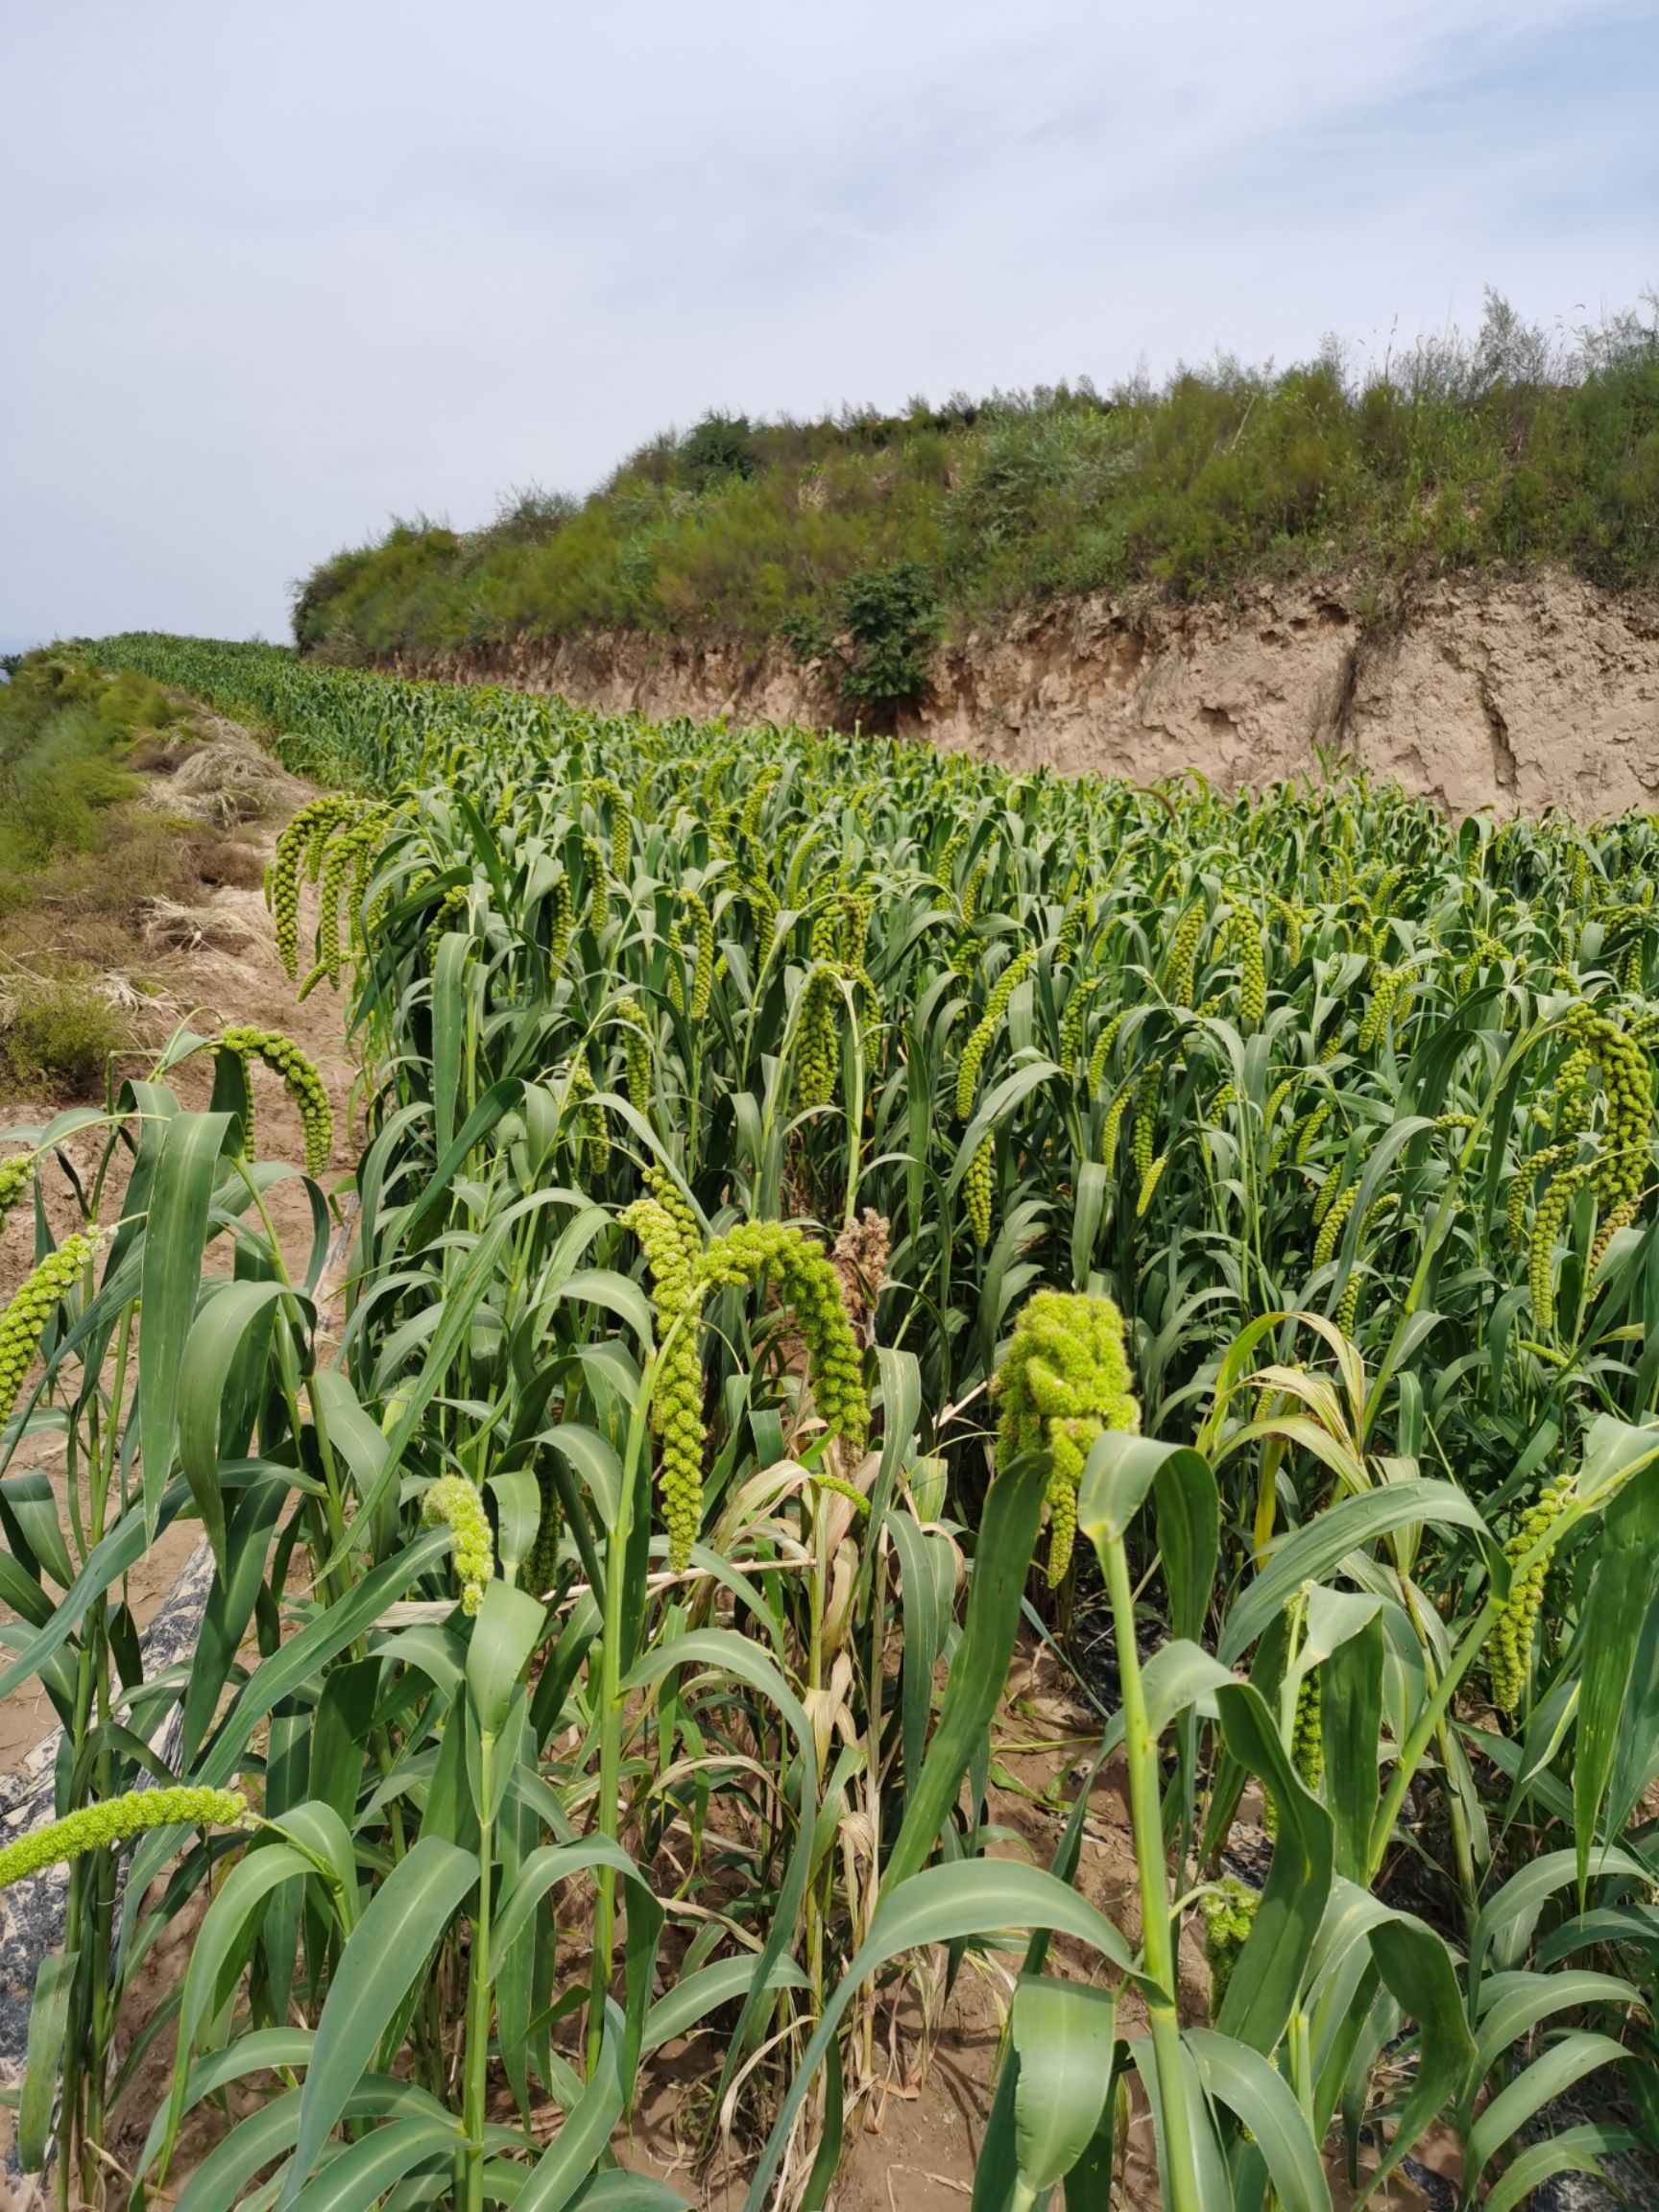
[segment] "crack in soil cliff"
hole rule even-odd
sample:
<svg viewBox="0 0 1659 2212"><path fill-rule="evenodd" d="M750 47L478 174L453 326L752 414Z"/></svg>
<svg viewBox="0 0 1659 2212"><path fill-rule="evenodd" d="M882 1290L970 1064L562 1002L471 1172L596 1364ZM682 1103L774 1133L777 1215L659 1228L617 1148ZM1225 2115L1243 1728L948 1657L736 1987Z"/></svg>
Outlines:
<svg viewBox="0 0 1659 2212"><path fill-rule="evenodd" d="M1518 785L1518 765L1510 740L1507 723L1498 705L1491 684L1489 668L1483 667L1479 674L1479 695L1486 721L1491 750L1495 783L1501 792L1513 795Z"/></svg>
<svg viewBox="0 0 1659 2212"><path fill-rule="evenodd" d="M1341 757L1349 752L1349 734L1358 690L1359 671L1359 644L1356 643L1347 648L1342 657L1337 694L1332 718L1330 742L1336 757Z"/></svg>

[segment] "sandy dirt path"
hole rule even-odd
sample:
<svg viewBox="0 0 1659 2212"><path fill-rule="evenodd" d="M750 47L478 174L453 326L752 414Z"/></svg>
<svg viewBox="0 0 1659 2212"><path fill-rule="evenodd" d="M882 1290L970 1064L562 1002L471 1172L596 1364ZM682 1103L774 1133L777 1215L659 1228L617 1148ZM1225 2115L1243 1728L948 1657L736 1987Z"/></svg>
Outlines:
<svg viewBox="0 0 1659 2212"><path fill-rule="evenodd" d="M327 1088L334 1118L333 1156L324 1184L337 1183L349 1170L354 1155L348 1119L352 1065L345 1044L342 1001L325 984L301 1002L277 957L271 918L259 892L226 885L204 897L198 907L200 941L157 951L153 968L167 993L146 1015L152 1040L181 1022L204 1036L231 1022L285 1031L314 1060ZM140 1631L149 1626L197 1544L200 1529L189 1520L168 1527L128 1577L128 1598ZM298 1161L302 1154L299 1118L278 1079L258 1068L254 1075L260 1158ZM10 1771L55 1726L51 1708L37 1689L0 1701L0 1776ZM302 1265L312 1231L310 1209L298 1177L279 1184L268 1202L285 1252ZM0 1229L0 1303L10 1297L34 1262L33 1222L24 1208ZM53 1161L40 1175L48 1217L58 1238L80 1225L79 1211L62 1166ZM288 816L312 794L309 786L288 779L280 806L246 830L264 862ZM174 1070L167 1080L187 1109L206 1107L212 1081L212 1056L204 1053ZM18 1099L0 1108L0 1131L43 1123L72 1100ZM61 1153L83 1181L95 1172L104 1132L92 1130L67 1140ZM43 1438L17 1464L42 1468L62 1495L63 1453L52 1438ZM137 1050L116 1064L120 1075L146 1074L151 1055ZM107 1188L106 1221L119 1217L119 1173ZM228 1244L224 1240L208 1257L209 1271L229 1268ZM0 1606L0 1623L16 1618Z"/></svg>

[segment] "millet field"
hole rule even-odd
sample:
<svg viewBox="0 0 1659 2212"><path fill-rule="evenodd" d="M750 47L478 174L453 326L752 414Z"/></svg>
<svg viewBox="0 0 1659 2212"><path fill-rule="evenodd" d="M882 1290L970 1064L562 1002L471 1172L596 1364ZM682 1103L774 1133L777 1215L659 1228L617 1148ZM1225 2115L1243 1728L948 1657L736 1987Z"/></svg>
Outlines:
<svg viewBox="0 0 1659 2212"><path fill-rule="evenodd" d="M183 1029L96 1105L0 1134L0 1234L35 1260L0 1322L1 1694L37 1689L63 1723L53 1824L0 1846L0 1883L68 1865L66 1937L35 1986L17 2148L67 2204L647 2212L695 2201L814 2212L957 1981L982 1975L1000 2008L971 2212L1268 2212L1361 2204L1436 2130L1460 2205L1510 2212L1568 2172L1623 2171L1659 2141L1659 1219L1654 1209L1659 819L1463 821L1355 778L1242 796L1022 775L886 740L605 717L542 696L400 682L261 647L129 635L81 650L262 731L285 766L324 787L282 832L265 890L297 993L338 991L357 1063L351 1176L331 1178L329 1098L305 1053L266 1028ZM1047 1778L1053 1852L1022 1850L994 1814L1011 1664L1040 1649L1093 1719ZM174 1520L198 1522L214 1568L194 1661L145 1678L123 1578ZM629 2120L668 2046L689 2051L683 2170L663 2180L632 2160ZM1126 1798L1135 1894L1113 1915L1076 1882L1095 1781L1113 1773ZM111 2160L112 2119L153 2049L176 2053L135 2165ZM170 1996L134 2039L123 2008L144 1963L179 1923L194 1928ZM305 1158L269 1158L261 1125L280 1085L299 1106ZM308 1248L273 1227L271 1192L303 1178ZM47 1436L68 1453L63 1506L33 1460ZM181 1104L176 1071L209 1059L210 1105ZM1154 2188L1127 2175L1134 2129L1152 2145Z"/></svg>

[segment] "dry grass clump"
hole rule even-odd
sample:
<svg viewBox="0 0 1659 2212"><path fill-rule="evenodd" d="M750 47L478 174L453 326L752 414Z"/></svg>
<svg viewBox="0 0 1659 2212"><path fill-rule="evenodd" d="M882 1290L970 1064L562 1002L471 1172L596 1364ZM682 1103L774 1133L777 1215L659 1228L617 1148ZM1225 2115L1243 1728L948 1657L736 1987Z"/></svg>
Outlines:
<svg viewBox="0 0 1659 2212"><path fill-rule="evenodd" d="M165 782L154 785L148 794L149 803L171 813L224 829L265 818L276 812L293 812L304 796L302 787L275 761L243 737L218 737L186 753Z"/></svg>

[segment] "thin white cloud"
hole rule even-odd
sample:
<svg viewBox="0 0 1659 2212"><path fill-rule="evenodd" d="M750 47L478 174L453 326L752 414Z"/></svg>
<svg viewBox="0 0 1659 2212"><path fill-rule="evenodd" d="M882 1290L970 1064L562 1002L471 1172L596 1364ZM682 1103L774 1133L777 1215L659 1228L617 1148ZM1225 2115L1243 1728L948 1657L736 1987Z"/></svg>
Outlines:
<svg viewBox="0 0 1659 2212"><path fill-rule="evenodd" d="M12 16L0 206L9 309L0 337L0 627L93 631L137 621L228 633L282 628L287 580L326 551L417 507L475 520L511 481L588 485L643 435L716 402L765 412L1093 374L1100 381L1225 346L1249 357L1305 355L1331 327L1362 344L1475 314L1488 279L1535 315L1627 301L1653 275L1654 149L1644 89L1659 58L1659 9L1623 0L1382 0L1342 11L1310 0L1177 0L1152 12L1068 0L763 7L756 0L640 0L605 12L523 0L457 6L305 0L257 14L198 0L96 1Z"/></svg>

